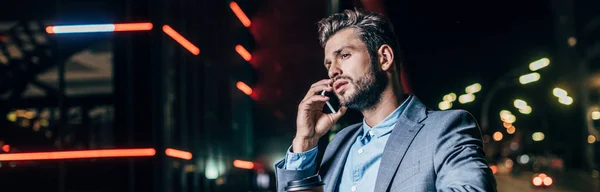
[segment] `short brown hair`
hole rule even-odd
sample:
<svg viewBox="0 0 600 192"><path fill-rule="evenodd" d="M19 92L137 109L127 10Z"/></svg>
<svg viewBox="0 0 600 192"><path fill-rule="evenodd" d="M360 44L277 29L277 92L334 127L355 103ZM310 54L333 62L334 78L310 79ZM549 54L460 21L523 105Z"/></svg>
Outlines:
<svg viewBox="0 0 600 192"><path fill-rule="evenodd" d="M372 60L377 58L377 51L382 45L386 44L391 47L395 56L397 74L399 73L402 60L401 52L399 46L393 27L390 21L381 14L362 10L354 9L356 10L345 10L341 13L337 13L321 20L317 23L318 27L319 39L321 46L324 47L328 39L335 34L343 29L352 28L356 29L357 34L366 45Z"/></svg>

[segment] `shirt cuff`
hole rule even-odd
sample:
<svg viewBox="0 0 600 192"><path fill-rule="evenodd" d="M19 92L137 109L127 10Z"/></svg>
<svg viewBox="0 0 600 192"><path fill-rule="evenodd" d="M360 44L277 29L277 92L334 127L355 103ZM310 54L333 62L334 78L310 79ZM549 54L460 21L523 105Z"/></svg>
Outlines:
<svg viewBox="0 0 600 192"><path fill-rule="evenodd" d="M285 163L285 169L288 170L304 170L309 168L315 165L316 161L316 157L318 152L318 148L317 146L307 151L299 153L295 153L291 152L291 146L288 150L286 154Z"/></svg>

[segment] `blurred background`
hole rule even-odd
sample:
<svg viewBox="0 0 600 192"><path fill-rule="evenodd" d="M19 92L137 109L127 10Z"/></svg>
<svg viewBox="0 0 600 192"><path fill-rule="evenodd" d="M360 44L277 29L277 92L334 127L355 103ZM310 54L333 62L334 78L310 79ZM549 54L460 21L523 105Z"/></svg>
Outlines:
<svg viewBox="0 0 600 192"><path fill-rule="evenodd" d="M600 0L460 1L329 0L284 1L280 0L130 0L114 1L92 0L7 0L0 7L0 186L3 191L55 191L59 192L140 191L275 191L273 164L283 158L294 136L296 107L311 84L328 76L322 65L323 51L317 41L316 21L331 14L358 7L385 14L393 21L406 60L402 70L404 90L417 96L430 108L436 110L467 109L477 119L483 133L487 160L497 179L499 191L600 191L600 12ZM321 142L323 146L344 126L363 121L359 112L352 111L347 113Z"/></svg>

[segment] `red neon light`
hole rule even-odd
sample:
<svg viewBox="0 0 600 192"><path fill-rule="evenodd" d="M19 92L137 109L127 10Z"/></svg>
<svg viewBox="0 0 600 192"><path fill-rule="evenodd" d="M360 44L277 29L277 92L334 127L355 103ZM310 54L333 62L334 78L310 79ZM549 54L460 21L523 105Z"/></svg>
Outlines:
<svg viewBox="0 0 600 192"><path fill-rule="evenodd" d="M3 145L2 148L3 151L6 152L10 152L11 147L9 146L11 145Z"/></svg>
<svg viewBox="0 0 600 192"><path fill-rule="evenodd" d="M237 88L243 92L248 95L251 95L253 92L252 88L250 87L246 84L244 82L238 81L236 84Z"/></svg>
<svg viewBox="0 0 600 192"><path fill-rule="evenodd" d="M249 161L238 160L234 160L233 164L234 166L235 167L243 169L253 169L254 167L254 163Z"/></svg>
<svg viewBox="0 0 600 192"><path fill-rule="evenodd" d="M249 27L251 25L251 21L242 10L236 2L231 2L230 4L230 8L242 23L245 27Z"/></svg>
<svg viewBox="0 0 600 192"><path fill-rule="evenodd" d="M0 161L11 161L34 160L44 160L67 159L97 158L124 157L145 157L154 156L156 152L153 148L140 148L138 149L116 149L94 150L67 151L49 152L18 153L6 154L0 154Z"/></svg>
<svg viewBox="0 0 600 192"><path fill-rule="evenodd" d="M168 156L183 159L187 160L191 160L192 158L192 153L185 151L169 148L168 147L165 151L165 154Z"/></svg>
<svg viewBox="0 0 600 192"><path fill-rule="evenodd" d="M153 28L153 24L148 22L144 23L132 23L114 24L115 26L114 32L124 31L147 31L152 29Z"/></svg>
<svg viewBox="0 0 600 192"><path fill-rule="evenodd" d="M244 47L240 45L236 45L236 47L235 48L239 55L243 57L246 61L250 61L252 57L252 56Z"/></svg>
<svg viewBox="0 0 600 192"><path fill-rule="evenodd" d="M164 32L176 41L185 48L192 53L192 54L197 55L200 53L200 49L193 44L177 32L169 26L168 25L164 25L162 29L163 29Z"/></svg>

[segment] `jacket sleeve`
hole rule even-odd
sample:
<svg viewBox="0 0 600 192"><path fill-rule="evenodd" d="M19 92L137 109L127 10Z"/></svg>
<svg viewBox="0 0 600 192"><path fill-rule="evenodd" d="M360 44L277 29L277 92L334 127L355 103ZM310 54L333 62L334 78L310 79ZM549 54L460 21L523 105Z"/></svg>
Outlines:
<svg viewBox="0 0 600 192"><path fill-rule="evenodd" d="M276 184L278 192L283 192L288 182L290 181L303 179L316 174L317 172L316 161L316 157L318 152L316 147L308 151L301 153L292 153L289 149L284 159L275 164Z"/></svg>
<svg viewBox="0 0 600 192"><path fill-rule="evenodd" d="M440 130L437 142L436 143L434 153L434 164L437 175L436 182L437 191L497 191L495 178L485 159L485 154L480 130L472 115L463 110L454 110L449 114L447 119Z"/></svg>

